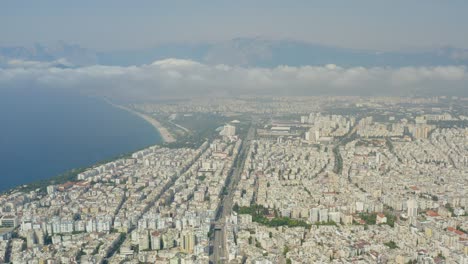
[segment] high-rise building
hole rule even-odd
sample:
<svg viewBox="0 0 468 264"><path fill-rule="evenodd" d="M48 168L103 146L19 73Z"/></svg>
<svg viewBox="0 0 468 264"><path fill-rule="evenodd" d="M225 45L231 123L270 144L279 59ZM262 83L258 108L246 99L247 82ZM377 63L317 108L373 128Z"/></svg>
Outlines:
<svg viewBox="0 0 468 264"><path fill-rule="evenodd" d="M157 250L161 249L161 236L159 232L157 231L155 231L151 233L151 249L153 250Z"/></svg>
<svg viewBox="0 0 468 264"><path fill-rule="evenodd" d="M315 138L314 138L316 142L319 141L320 137L320 131L319 130L315 130L314 133Z"/></svg>
<svg viewBox="0 0 468 264"><path fill-rule="evenodd" d="M328 222L329 218L328 212L329 213L327 208L322 208L321 210L320 208L319 215L319 222Z"/></svg>
<svg viewBox="0 0 468 264"><path fill-rule="evenodd" d="M221 131L220 135L224 136L229 137L235 136L236 132L236 127L232 125L228 124L224 126L222 131Z"/></svg>
<svg viewBox="0 0 468 264"><path fill-rule="evenodd" d="M408 201L407 199L407 213L408 217L413 218L413 217L417 217L418 206L417 201L413 199L409 199Z"/></svg>
<svg viewBox="0 0 468 264"><path fill-rule="evenodd" d="M314 223L318 222L319 218L319 208L312 208L310 211L310 218L309 218L312 223Z"/></svg>
<svg viewBox="0 0 468 264"><path fill-rule="evenodd" d="M183 251L189 253L193 253L193 252L195 245L195 236L193 232L191 231L184 231L181 235L181 247Z"/></svg>
<svg viewBox="0 0 468 264"><path fill-rule="evenodd" d="M139 250L145 250L149 249L149 244L150 242L148 232L147 230L143 230L139 232Z"/></svg>

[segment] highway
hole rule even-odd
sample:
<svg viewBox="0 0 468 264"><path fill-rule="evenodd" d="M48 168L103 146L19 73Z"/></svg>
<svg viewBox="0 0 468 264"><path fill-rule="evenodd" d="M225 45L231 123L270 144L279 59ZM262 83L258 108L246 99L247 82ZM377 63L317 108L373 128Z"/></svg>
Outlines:
<svg viewBox="0 0 468 264"><path fill-rule="evenodd" d="M213 253L211 257L212 257L212 263L223 263L225 259L226 250L225 245L226 245L225 241L225 232L224 234L225 229L224 225L216 225L214 231Z"/></svg>
<svg viewBox="0 0 468 264"><path fill-rule="evenodd" d="M255 123L252 123L246 137L243 142L232 170L227 181L227 185L228 195L223 196L217 216L214 229L214 233L210 239L211 241L212 249L210 257L210 263L216 264L221 263L227 263L226 235L225 222L226 217L230 216L232 212L234 192L240 179L251 140L253 140L255 136Z"/></svg>

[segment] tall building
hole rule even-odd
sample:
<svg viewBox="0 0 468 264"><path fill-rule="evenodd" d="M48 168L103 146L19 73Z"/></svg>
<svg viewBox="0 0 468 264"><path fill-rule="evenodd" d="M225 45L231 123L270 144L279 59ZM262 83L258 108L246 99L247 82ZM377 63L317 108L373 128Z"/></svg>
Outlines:
<svg viewBox="0 0 468 264"><path fill-rule="evenodd" d="M320 208L319 215L319 222L328 222L329 218L328 212L329 213L327 208L322 208L321 210Z"/></svg>
<svg viewBox="0 0 468 264"><path fill-rule="evenodd" d="M227 124L227 125L224 126L222 131L221 131L220 135L224 136L229 137L235 136L236 132L236 127L232 125Z"/></svg>
<svg viewBox="0 0 468 264"><path fill-rule="evenodd" d="M316 142L319 141L320 137L320 131L319 130L315 130L314 133L314 138Z"/></svg>
<svg viewBox="0 0 468 264"><path fill-rule="evenodd" d="M151 249L154 250L158 250L162 248L161 245L161 234L157 231L155 231L151 233Z"/></svg>
<svg viewBox="0 0 468 264"><path fill-rule="evenodd" d="M183 251L189 253L193 253L193 252L195 245L195 236L193 232L191 231L184 231L181 235L181 247Z"/></svg>
<svg viewBox="0 0 468 264"><path fill-rule="evenodd" d="M409 199L408 201L407 199L407 213L408 217L412 218L417 217L418 206L417 201L413 199Z"/></svg>
<svg viewBox="0 0 468 264"><path fill-rule="evenodd" d="M139 238L138 242L139 246L139 250L145 250L149 249L150 243L149 235L148 234L148 230L143 230L139 232Z"/></svg>
<svg viewBox="0 0 468 264"><path fill-rule="evenodd" d="M424 125L420 125L415 127L413 135L415 138L422 139L426 139L428 137L431 127L429 126Z"/></svg>
<svg viewBox="0 0 468 264"><path fill-rule="evenodd" d="M315 223L319 221L319 208L312 208L310 211L310 218L309 218L312 223Z"/></svg>

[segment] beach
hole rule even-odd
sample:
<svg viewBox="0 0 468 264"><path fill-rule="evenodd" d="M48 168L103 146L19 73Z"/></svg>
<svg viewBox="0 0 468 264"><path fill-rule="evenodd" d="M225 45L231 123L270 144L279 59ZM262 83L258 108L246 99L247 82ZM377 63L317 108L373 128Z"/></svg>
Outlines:
<svg viewBox="0 0 468 264"><path fill-rule="evenodd" d="M146 114L141 113L128 108L126 109L139 116L145 120L158 130L164 142L168 143L175 142L176 140L173 136L167 129L166 127L162 126L162 124L157 120L151 116Z"/></svg>
<svg viewBox="0 0 468 264"><path fill-rule="evenodd" d="M147 114L142 113L125 106L119 105L111 102L110 100L106 99L107 100L105 101L114 106L132 113L139 116L150 124L160 133L162 140L166 143L171 143L176 141L176 140L172 134L167 130L167 128L162 125L158 120L151 116Z"/></svg>

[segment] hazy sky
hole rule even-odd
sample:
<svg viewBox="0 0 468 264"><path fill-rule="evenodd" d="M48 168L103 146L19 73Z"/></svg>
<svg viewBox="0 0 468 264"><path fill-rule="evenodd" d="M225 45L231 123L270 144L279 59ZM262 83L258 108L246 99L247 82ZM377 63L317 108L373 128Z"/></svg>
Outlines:
<svg viewBox="0 0 468 264"><path fill-rule="evenodd" d="M23 45L35 42L50 43L59 40L76 43L89 48L100 50L133 49L154 46L158 43L179 42L205 42L220 41L238 37L246 37L259 36L269 38L287 38L325 44L364 49L374 49L389 50L439 46L448 45L468 49L468 0L391 0L387 1L375 0L311 1L242 0L236 1L177 1L80 0L76 1L52 0L29 1L15 0L1 0L0 5L0 45Z"/></svg>

